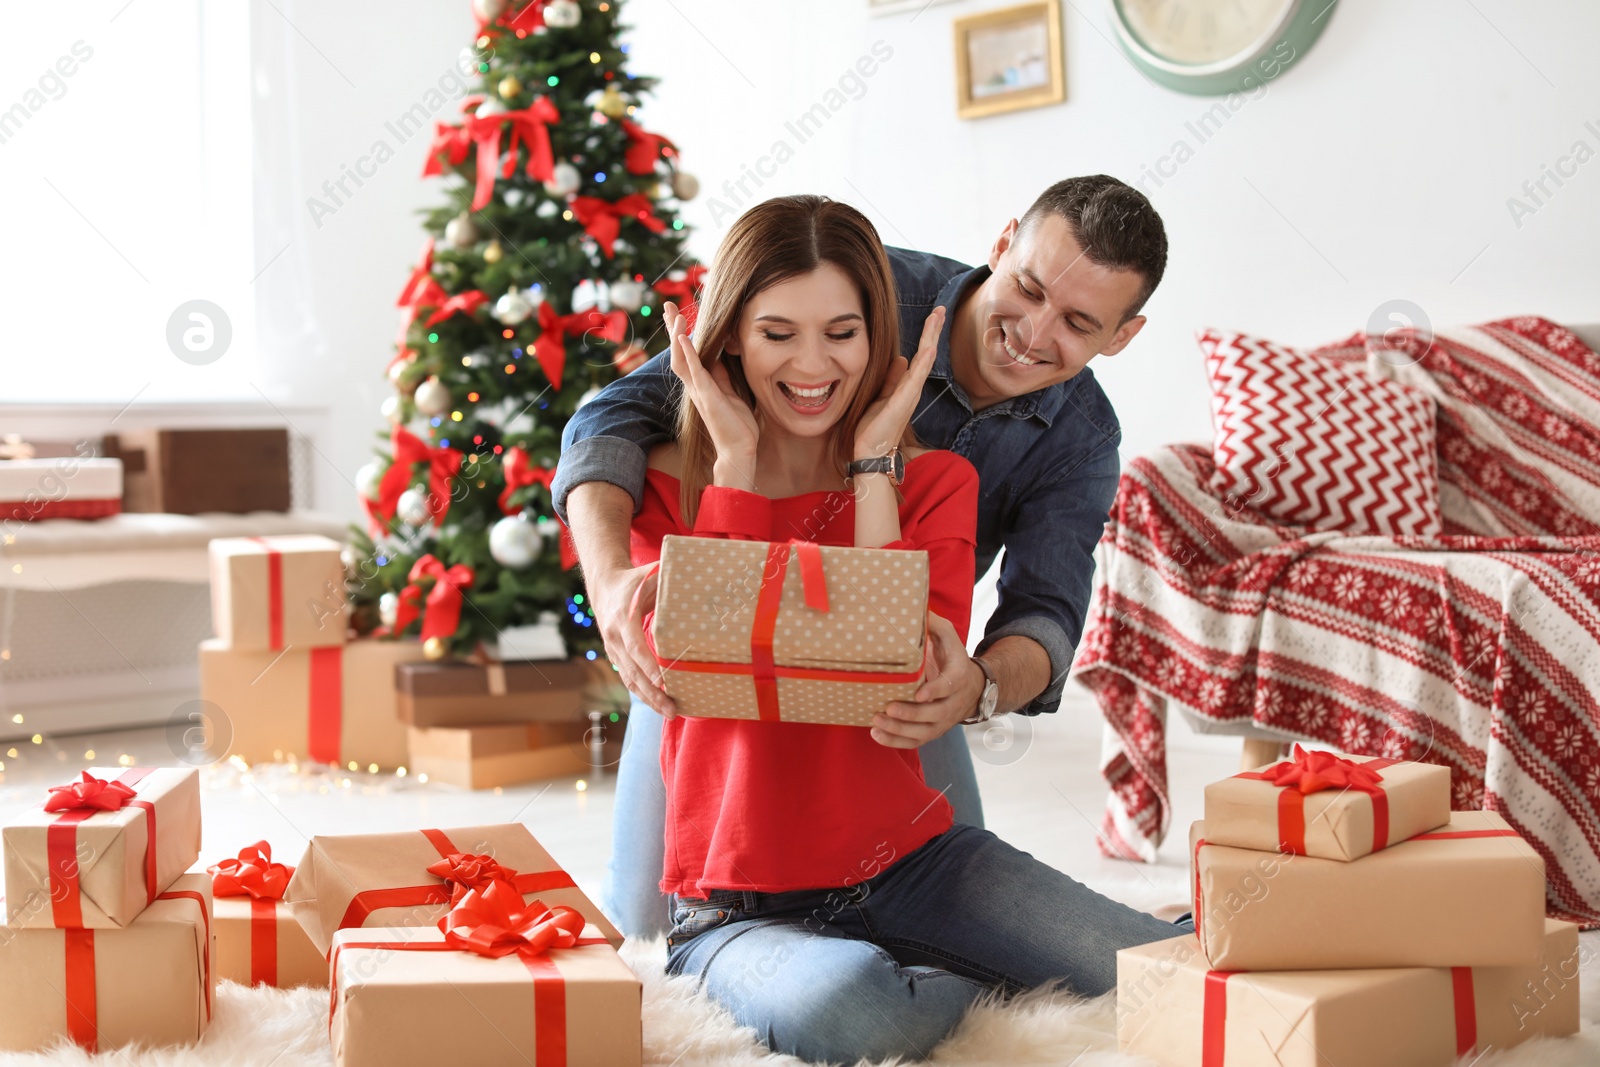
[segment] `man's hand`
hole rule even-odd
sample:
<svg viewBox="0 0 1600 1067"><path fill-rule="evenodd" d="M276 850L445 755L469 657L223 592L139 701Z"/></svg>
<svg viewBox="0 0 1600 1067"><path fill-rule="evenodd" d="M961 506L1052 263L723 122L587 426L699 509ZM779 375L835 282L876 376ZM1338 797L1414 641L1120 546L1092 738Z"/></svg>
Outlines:
<svg viewBox="0 0 1600 1067"><path fill-rule="evenodd" d="M646 640L643 628L643 617L655 607L657 579L648 564L597 575L590 572L586 579L608 658L616 668L623 686L668 719L676 715L675 704L660 687L661 678L658 666Z"/></svg>
<svg viewBox="0 0 1600 1067"><path fill-rule="evenodd" d="M914 694L914 702L892 702L874 719L871 735L875 741L888 747L916 748L944 734L974 712L985 682L982 669L967 656L966 647L950 622L929 611L929 637L932 662L927 679Z"/></svg>

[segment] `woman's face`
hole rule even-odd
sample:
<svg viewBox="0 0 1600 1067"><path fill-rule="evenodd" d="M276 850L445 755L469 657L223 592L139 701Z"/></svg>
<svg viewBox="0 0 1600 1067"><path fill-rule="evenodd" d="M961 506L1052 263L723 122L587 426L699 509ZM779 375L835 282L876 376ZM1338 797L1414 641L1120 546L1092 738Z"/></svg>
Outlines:
<svg viewBox="0 0 1600 1067"><path fill-rule="evenodd" d="M763 427L778 426L799 437L824 435L835 425L861 383L870 359L866 326L860 293L847 274L833 264L825 263L812 271L770 286L747 301L733 338L724 346L726 352L741 356L744 373L763 419Z"/></svg>

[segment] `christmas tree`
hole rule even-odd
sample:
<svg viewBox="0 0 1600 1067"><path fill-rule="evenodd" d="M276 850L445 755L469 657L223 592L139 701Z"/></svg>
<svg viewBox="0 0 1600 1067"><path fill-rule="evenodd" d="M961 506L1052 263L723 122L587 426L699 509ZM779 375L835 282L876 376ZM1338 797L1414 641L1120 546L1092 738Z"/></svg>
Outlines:
<svg viewBox="0 0 1600 1067"><path fill-rule="evenodd" d="M391 429L357 481L371 530L357 530L350 551L354 616L360 632L421 636L430 658L473 654L507 627L534 624L548 611L557 618L568 654L595 657L602 649L568 536L553 511L549 492L565 423L596 390L665 345L661 301L692 305L704 271L687 256L675 203L696 195L695 178L679 169L675 144L642 126L638 106L655 81L626 72L628 45L619 41L620 0L472 0L479 27L474 46L481 83L462 102L459 122L438 122L424 174L445 177L450 202L424 212L429 238L399 297L402 324L388 375L397 392L383 404Z"/></svg>

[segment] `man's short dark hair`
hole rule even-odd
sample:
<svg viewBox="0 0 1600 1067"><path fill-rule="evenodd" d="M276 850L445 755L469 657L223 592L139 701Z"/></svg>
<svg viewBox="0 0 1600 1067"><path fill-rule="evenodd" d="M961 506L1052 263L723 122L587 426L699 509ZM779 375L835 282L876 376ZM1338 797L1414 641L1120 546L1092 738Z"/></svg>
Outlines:
<svg viewBox="0 0 1600 1067"><path fill-rule="evenodd" d="M1104 174L1068 178L1051 185L1033 203L1019 221L1019 237L1047 214L1056 214L1065 220L1089 261L1111 269L1137 271L1145 282L1124 315L1123 322L1137 315L1162 278L1167 260L1167 240L1162 220L1144 194L1113 177Z"/></svg>

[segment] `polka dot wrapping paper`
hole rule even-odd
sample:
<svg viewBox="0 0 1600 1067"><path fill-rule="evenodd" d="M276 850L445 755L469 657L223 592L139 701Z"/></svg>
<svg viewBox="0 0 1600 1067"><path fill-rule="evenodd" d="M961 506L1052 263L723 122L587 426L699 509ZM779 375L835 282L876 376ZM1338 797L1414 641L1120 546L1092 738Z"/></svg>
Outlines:
<svg viewBox="0 0 1600 1067"><path fill-rule="evenodd" d="M664 539L652 636L666 675L665 689L684 715L864 726L891 701L910 698L922 680L928 595L928 556L922 551L854 548L669 536Z"/></svg>

